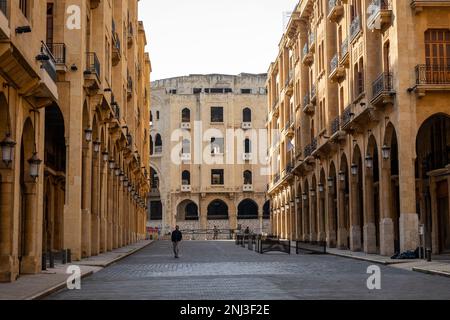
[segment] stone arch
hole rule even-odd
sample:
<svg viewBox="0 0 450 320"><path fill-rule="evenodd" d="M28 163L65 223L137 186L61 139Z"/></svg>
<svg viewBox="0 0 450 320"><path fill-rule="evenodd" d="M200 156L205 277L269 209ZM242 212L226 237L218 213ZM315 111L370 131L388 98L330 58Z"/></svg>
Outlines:
<svg viewBox="0 0 450 320"><path fill-rule="evenodd" d="M364 181L363 174L363 161L361 149L357 143L353 149L353 154L351 168L351 173L352 177L351 181L352 203L351 228L351 234L350 238L351 242L351 247L353 251L358 251L364 248L364 226L367 219L365 216L363 186Z"/></svg>
<svg viewBox="0 0 450 320"><path fill-rule="evenodd" d="M208 204L207 211L207 215L208 219L216 219L214 220L221 219L228 219L229 212L229 208L225 201L224 201L220 199L215 199Z"/></svg>
<svg viewBox="0 0 450 320"><path fill-rule="evenodd" d="M325 171L323 166L320 171L318 187L317 186L318 208L318 241L326 241L326 227L327 223L325 203L326 197L326 184Z"/></svg>
<svg viewBox="0 0 450 320"><path fill-rule="evenodd" d="M178 222L187 221L195 221L199 220L199 209L198 205L194 200L190 199L182 199L184 200L180 200L176 207L177 209L176 221Z"/></svg>
<svg viewBox="0 0 450 320"><path fill-rule="evenodd" d="M304 224L305 240L311 240L310 211L310 198L309 193L310 195L309 188L309 183L307 178L305 176L304 180L302 197L303 201L303 218Z"/></svg>
<svg viewBox="0 0 450 320"><path fill-rule="evenodd" d="M339 205L338 228L338 247L341 249L350 249L350 230L351 226L350 211L350 182L349 165L347 155L343 152L340 159L340 164L339 176L337 180L336 185L339 190L339 196L338 201Z"/></svg>
<svg viewBox="0 0 450 320"><path fill-rule="evenodd" d="M338 226L338 209L337 186L337 174L336 167L334 161L331 161L330 163L327 181L326 188L327 192L328 204L328 221L326 231L327 229L328 237L327 235L328 240L327 242L329 247L336 247L337 240Z"/></svg>
<svg viewBox="0 0 450 320"><path fill-rule="evenodd" d="M243 122L252 122L252 112L251 108L247 107L245 107L242 112L243 112L242 116Z"/></svg>
<svg viewBox="0 0 450 320"><path fill-rule="evenodd" d="M238 204L238 219L258 219L258 206L256 202L253 200L248 198L243 200Z"/></svg>

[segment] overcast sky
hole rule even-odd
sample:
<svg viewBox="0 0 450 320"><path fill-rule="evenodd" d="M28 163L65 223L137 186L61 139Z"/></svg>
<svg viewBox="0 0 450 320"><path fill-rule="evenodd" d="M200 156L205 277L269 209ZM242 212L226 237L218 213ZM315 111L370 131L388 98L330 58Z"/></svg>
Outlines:
<svg viewBox="0 0 450 320"><path fill-rule="evenodd" d="M148 41L147 49L150 53L152 65L152 80L198 73L216 73L237 74L242 72L253 73L266 73L270 63L275 59L278 52L278 46L283 30L283 12L292 11L299 0L141 0L139 4L139 18L144 21Z"/></svg>

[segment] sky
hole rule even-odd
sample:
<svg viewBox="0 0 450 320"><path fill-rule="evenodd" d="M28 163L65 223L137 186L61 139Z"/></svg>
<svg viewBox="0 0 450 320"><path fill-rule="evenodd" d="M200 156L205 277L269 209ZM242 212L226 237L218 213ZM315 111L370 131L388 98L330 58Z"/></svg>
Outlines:
<svg viewBox="0 0 450 320"><path fill-rule="evenodd" d="M283 12L288 12L293 10L298 0L141 0L139 4L139 19L144 21L147 39L147 50L150 54L152 65L152 80L194 74L221 73L227 74L252 73L265 73L278 54L278 44L283 33Z"/></svg>

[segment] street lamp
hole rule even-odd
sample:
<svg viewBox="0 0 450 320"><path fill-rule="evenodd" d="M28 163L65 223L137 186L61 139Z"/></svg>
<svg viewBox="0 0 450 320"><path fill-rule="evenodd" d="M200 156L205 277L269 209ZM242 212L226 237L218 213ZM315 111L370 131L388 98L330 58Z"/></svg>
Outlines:
<svg viewBox="0 0 450 320"><path fill-rule="evenodd" d="M302 195L303 200L305 201L309 198L308 197L306 192L305 191Z"/></svg>
<svg viewBox="0 0 450 320"><path fill-rule="evenodd" d="M390 158L391 152L391 146L390 148L387 144L383 145L382 150L382 155L384 160L388 160Z"/></svg>
<svg viewBox="0 0 450 320"><path fill-rule="evenodd" d="M101 142L98 140L97 140L93 142L93 149L95 153L98 153L100 150Z"/></svg>
<svg viewBox="0 0 450 320"><path fill-rule="evenodd" d="M105 151L102 153L103 157L103 161L107 162L109 158L109 154L108 151Z"/></svg>
<svg viewBox="0 0 450 320"><path fill-rule="evenodd" d="M339 177L340 181L344 182L346 177L345 172L341 170L339 173Z"/></svg>
<svg viewBox="0 0 450 320"><path fill-rule="evenodd" d="M311 188L310 191L311 196L314 197L316 196L316 190L313 188Z"/></svg>
<svg viewBox="0 0 450 320"><path fill-rule="evenodd" d="M294 199L296 199L296 203L299 204L300 202L300 197L298 196Z"/></svg>
<svg viewBox="0 0 450 320"><path fill-rule="evenodd" d="M124 187L127 188L129 184L129 181L127 177L124 177L123 182Z"/></svg>
<svg viewBox="0 0 450 320"><path fill-rule="evenodd" d="M356 176L358 173L358 165L354 163L351 165L351 172L353 176Z"/></svg>
<svg viewBox="0 0 450 320"><path fill-rule="evenodd" d="M114 168L115 170L115 161L112 157L109 161L109 169L113 170Z"/></svg>
<svg viewBox="0 0 450 320"><path fill-rule="evenodd" d="M6 135L5 139L0 142L0 146L2 150L2 159L4 163L5 163L8 168L11 163L13 154L14 147L16 144L16 142L12 140L11 136L10 138L10 133L6 133Z"/></svg>
<svg viewBox="0 0 450 320"><path fill-rule="evenodd" d="M86 128L84 132L85 132L85 139L87 143L88 141L88 143L92 141L92 137L93 131L91 128Z"/></svg>
<svg viewBox="0 0 450 320"><path fill-rule="evenodd" d="M369 154L368 154L365 159L366 163L366 167L369 169L371 169L373 166L373 159L371 155Z"/></svg>
<svg viewBox="0 0 450 320"><path fill-rule="evenodd" d="M327 182L328 182L328 186L329 188L333 188L334 184L334 180L333 177L328 177Z"/></svg>
<svg viewBox="0 0 450 320"><path fill-rule="evenodd" d="M115 176L118 177L120 176L121 172L120 167L117 165L115 168Z"/></svg>
<svg viewBox="0 0 450 320"><path fill-rule="evenodd" d="M321 183L319 183L318 186L319 192L322 193L324 192L324 185Z"/></svg>
<svg viewBox="0 0 450 320"><path fill-rule="evenodd" d="M34 152L32 157L28 160L29 166L30 164L29 172L30 176L35 180L38 178L39 174L39 167L42 162L43 161L39 159L37 155L37 152Z"/></svg>

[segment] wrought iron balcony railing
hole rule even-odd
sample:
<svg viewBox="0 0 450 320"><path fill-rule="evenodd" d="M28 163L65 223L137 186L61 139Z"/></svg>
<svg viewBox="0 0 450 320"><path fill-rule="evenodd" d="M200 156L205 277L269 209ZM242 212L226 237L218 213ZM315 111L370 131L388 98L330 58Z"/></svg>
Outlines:
<svg viewBox="0 0 450 320"><path fill-rule="evenodd" d="M415 70L416 74L416 85L450 85L450 64L447 65L420 65L416 66Z"/></svg>
<svg viewBox="0 0 450 320"><path fill-rule="evenodd" d="M7 16L8 1L6 0L0 0L0 11L3 12L4 15Z"/></svg>
<svg viewBox="0 0 450 320"><path fill-rule="evenodd" d="M334 57L332 59L330 63L330 73L331 73L337 69L339 61L338 54L336 53Z"/></svg>
<svg viewBox="0 0 450 320"><path fill-rule="evenodd" d="M54 58L56 64L65 64L66 62L66 47L64 43L48 43L47 45L51 52Z"/></svg>
<svg viewBox="0 0 450 320"><path fill-rule="evenodd" d="M42 62L42 66L47 72L54 82L57 78L56 69L56 64L55 59L51 51L47 45L43 42L41 42L41 50L40 54L35 58L38 59Z"/></svg>
<svg viewBox="0 0 450 320"><path fill-rule="evenodd" d="M384 93L388 93L393 91L393 76L391 72L384 72L373 82L372 87L372 94L374 98Z"/></svg>
<svg viewBox="0 0 450 320"><path fill-rule="evenodd" d="M309 52L309 50L308 43L305 43L305 44L302 51L302 58L304 58Z"/></svg>
<svg viewBox="0 0 450 320"><path fill-rule="evenodd" d="M341 47L340 58L342 59L344 57L348 54L348 47L349 45L348 38L347 38L342 42Z"/></svg>
<svg viewBox="0 0 450 320"><path fill-rule="evenodd" d="M340 117L338 116L332 121L331 126L331 134L333 135L339 131L340 129Z"/></svg>
<svg viewBox="0 0 450 320"><path fill-rule="evenodd" d="M352 110L352 105L350 105L345 108L343 113L341 117L341 125L343 126L349 123L351 120L354 114Z"/></svg>
<svg viewBox="0 0 450 320"><path fill-rule="evenodd" d="M305 107L310 104L310 98L309 93L305 93L304 97L303 98L303 107Z"/></svg>
<svg viewBox="0 0 450 320"><path fill-rule="evenodd" d="M350 30L350 34L352 41L360 31L361 29L361 24L360 17L358 16L356 16L351 23Z"/></svg>
<svg viewBox="0 0 450 320"><path fill-rule="evenodd" d="M311 143L305 147L304 152L305 157L307 157L311 156L313 152L317 149L317 138L313 138Z"/></svg>
<svg viewBox="0 0 450 320"><path fill-rule="evenodd" d="M95 52L87 52L86 55L86 67L85 74L95 74L99 80L101 75L100 62Z"/></svg>

